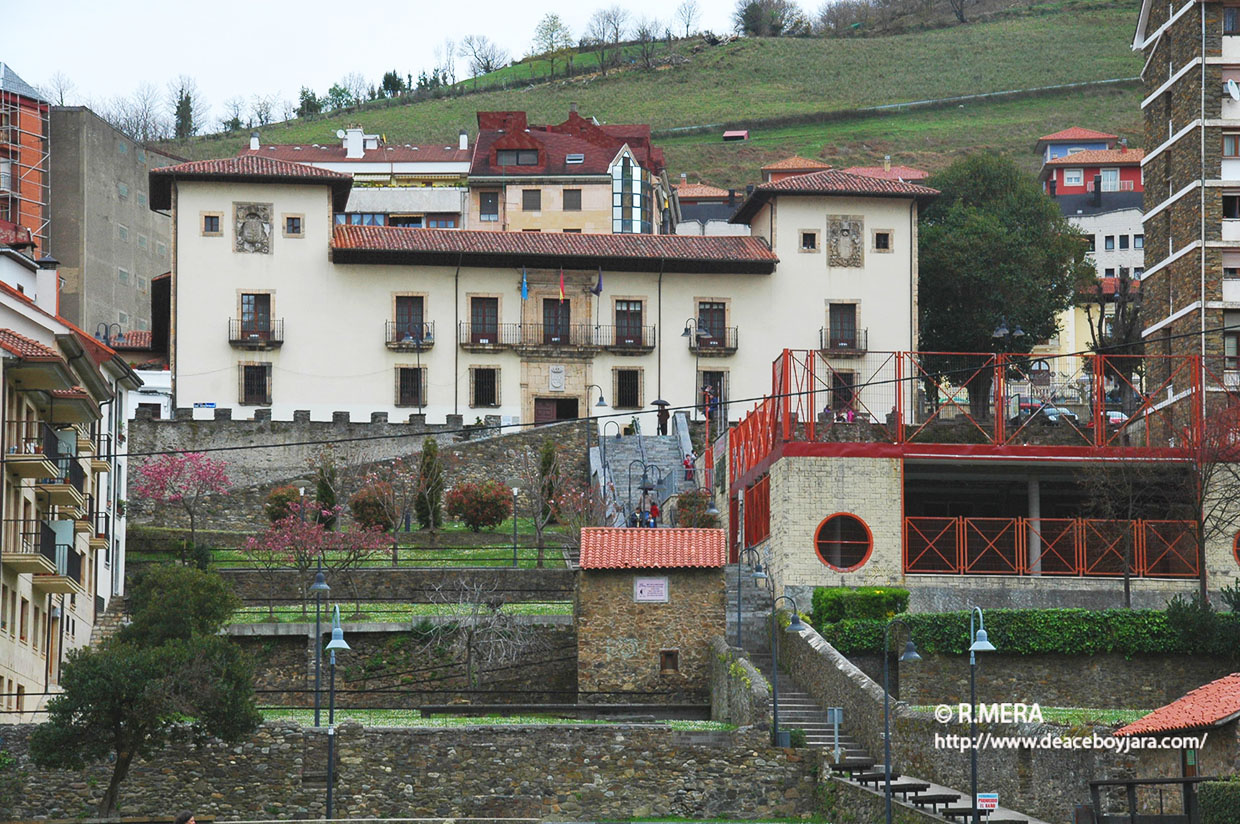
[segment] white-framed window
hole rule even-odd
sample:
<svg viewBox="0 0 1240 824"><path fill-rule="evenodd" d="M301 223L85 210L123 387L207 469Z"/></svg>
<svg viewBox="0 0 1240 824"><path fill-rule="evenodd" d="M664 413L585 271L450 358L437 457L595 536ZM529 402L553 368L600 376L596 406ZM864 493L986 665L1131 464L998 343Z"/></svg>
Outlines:
<svg viewBox="0 0 1240 824"><path fill-rule="evenodd" d="M1064 170L1063 186L1083 186L1083 169L1079 168L1070 168Z"/></svg>

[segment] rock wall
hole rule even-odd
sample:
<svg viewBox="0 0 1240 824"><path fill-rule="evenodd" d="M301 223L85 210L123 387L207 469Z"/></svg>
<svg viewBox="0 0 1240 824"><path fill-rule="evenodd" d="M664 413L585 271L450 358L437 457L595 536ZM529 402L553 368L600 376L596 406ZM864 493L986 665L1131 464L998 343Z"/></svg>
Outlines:
<svg viewBox="0 0 1240 824"><path fill-rule="evenodd" d="M1045 656L1025 656L990 653L977 655L977 693L979 701L1036 703L1056 707L1090 707L1103 705L1115 708L1152 709L1170 702L1201 685L1235 671L1234 661L1179 655L1125 657L1121 655ZM912 705L969 702L969 656L923 654L920 663L899 666L898 689L893 685L893 695ZM877 655L849 656L849 660L879 684L882 678L882 657ZM892 681L897 684L893 668Z"/></svg>
<svg viewBox="0 0 1240 824"><path fill-rule="evenodd" d="M577 571L568 569L542 569L483 568L469 569L429 568L425 569L377 567L351 570L339 575L329 575L328 581L338 598L415 603L442 603L460 600L452 594L462 592L462 581L470 590L498 603L572 601L575 592ZM294 570L271 570L221 569L220 573L244 602L251 604L265 604L270 600L280 603L295 602L314 578Z"/></svg>
<svg viewBox="0 0 1240 824"><path fill-rule="evenodd" d="M764 736L738 732L684 732L657 725L558 726L475 726L451 728L366 728L353 723L338 725L336 737L336 817L528 817L555 820L623 820L639 817L766 819L796 817L813 811L816 762L807 751L769 749ZM321 818L325 813L326 730L269 722L241 744L230 746L214 741L196 749L183 735L151 759L136 761L121 789L120 815L168 817L170 808L186 808L207 816L248 820ZM13 816L22 819L92 816L110 775L110 764L95 765L82 772L34 769L29 762L26 744L32 726L5 729L6 746L27 775Z"/></svg>
<svg viewBox="0 0 1240 824"><path fill-rule="evenodd" d="M771 723L771 689L764 676L753 666L744 650L729 646L722 637L715 637L711 643L711 696L712 720L743 726L750 726L759 731L769 731Z"/></svg>

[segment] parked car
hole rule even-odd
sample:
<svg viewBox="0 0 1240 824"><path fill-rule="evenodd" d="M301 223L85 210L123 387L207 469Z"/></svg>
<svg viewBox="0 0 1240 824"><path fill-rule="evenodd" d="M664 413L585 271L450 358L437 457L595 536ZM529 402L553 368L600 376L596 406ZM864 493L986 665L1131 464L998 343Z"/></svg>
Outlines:
<svg viewBox="0 0 1240 824"><path fill-rule="evenodd" d="M1122 428L1128 423L1129 419L1128 415L1118 410L1104 410L1103 415L1103 419L1107 428L1117 430ZM1091 428L1095 425L1092 416L1086 426Z"/></svg>
<svg viewBox="0 0 1240 824"><path fill-rule="evenodd" d="M1020 425L1029 422L1039 423L1049 425L1059 425L1064 423L1077 424L1079 420L1077 415L1065 407L1041 401L1031 400L1033 401L1021 401L1019 405L1019 414L1010 421L1014 425Z"/></svg>

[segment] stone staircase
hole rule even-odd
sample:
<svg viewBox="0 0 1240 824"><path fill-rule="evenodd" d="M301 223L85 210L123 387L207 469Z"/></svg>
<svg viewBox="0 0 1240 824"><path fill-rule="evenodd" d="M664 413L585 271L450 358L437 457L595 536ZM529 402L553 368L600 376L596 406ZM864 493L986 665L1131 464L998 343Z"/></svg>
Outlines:
<svg viewBox="0 0 1240 824"><path fill-rule="evenodd" d="M92 629L90 641L90 647L98 647L114 636L125 623L126 616L125 599L120 596L116 596L111 599L106 610L100 614Z"/></svg>
<svg viewBox="0 0 1240 824"><path fill-rule="evenodd" d="M604 458L616 490L617 498L621 506L631 511L639 502L642 470L638 463L644 458L645 464L660 467L665 484L659 488L660 505L667 497L684 489L693 488L693 483L684 481L684 471L678 437L674 435L630 435L617 437L613 434L601 438L599 447L600 453ZM660 475L652 470L650 481L658 482Z"/></svg>
<svg viewBox="0 0 1240 824"><path fill-rule="evenodd" d="M881 753L876 759L859 741L847 733L846 719L839 732L838 740L824 708L782 669L778 677L778 723L781 730L804 730L806 745L825 750L832 770L838 777L883 793L886 779ZM740 607L742 645L754 665L770 683L774 683L769 630L770 600L769 590L760 588L746 576ZM946 787L893 772L889 778L893 797L951 821L970 822L972 813L967 795ZM728 600L728 644L736 644L737 597L736 584L737 565L733 564L726 568ZM981 811L985 824L1045 824L1031 817L1002 808L994 811Z"/></svg>

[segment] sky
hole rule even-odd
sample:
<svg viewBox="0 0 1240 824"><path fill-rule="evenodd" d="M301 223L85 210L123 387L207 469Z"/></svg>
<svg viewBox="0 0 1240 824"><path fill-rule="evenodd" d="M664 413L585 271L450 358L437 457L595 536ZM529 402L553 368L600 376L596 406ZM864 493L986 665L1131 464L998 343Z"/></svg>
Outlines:
<svg viewBox="0 0 1240 824"><path fill-rule="evenodd" d="M594 10L618 2L633 18L652 17L669 23L679 0L598 0L584 3L496 0L458 0L444 3L427 0L381 0L377 2L305 0L291 2L218 0L208 3L185 0L134 0L120 4L86 0L0 0L6 35L0 43L0 60L33 86L44 88L58 71L74 84L66 104L100 107L113 97L130 95L145 82L164 92L170 81L183 75L194 79L209 109L208 122L214 127L225 111L224 100L259 95L294 101L302 85L321 95L348 73L358 72L376 86L385 70L414 75L436 65L435 50L448 38L458 42L467 35L484 35L503 46L514 58L528 54L536 24L547 13L557 13L575 37L581 37ZM698 29L728 32L733 0L697 0L701 17ZM467 76L467 60L457 57L457 78Z"/></svg>

